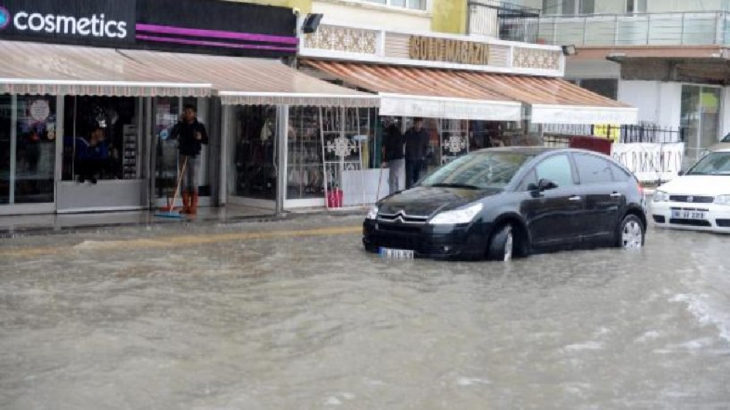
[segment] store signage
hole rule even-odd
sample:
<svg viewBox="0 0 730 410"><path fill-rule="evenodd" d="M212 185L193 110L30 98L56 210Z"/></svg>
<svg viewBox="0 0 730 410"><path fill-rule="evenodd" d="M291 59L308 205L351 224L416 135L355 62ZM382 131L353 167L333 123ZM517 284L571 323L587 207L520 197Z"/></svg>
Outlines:
<svg viewBox="0 0 730 410"><path fill-rule="evenodd" d="M266 6L248 3L214 0L155 0L153 1L138 1L137 6L136 40L139 47L177 51L182 50L221 54L272 57L292 56L297 53L298 41L296 34L296 17L290 8Z"/></svg>
<svg viewBox="0 0 730 410"><path fill-rule="evenodd" d="M489 44L483 43L443 38L416 36L411 36L409 42L409 55L411 59L434 61L448 62L460 64L481 65L487 65L489 58Z"/></svg>
<svg viewBox="0 0 730 410"><path fill-rule="evenodd" d="M219 0L150 0L146 1L124 0L0 0L0 39L5 39L126 48L139 48L183 52L270 57L274 58L296 55L299 40L296 35L296 15L288 8Z"/></svg>
<svg viewBox="0 0 730 410"><path fill-rule="evenodd" d="M0 0L0 36L12 38L70 43L82 42L93 45L107 45L134 42L135 2L122 2L111 0Z"/></svg>

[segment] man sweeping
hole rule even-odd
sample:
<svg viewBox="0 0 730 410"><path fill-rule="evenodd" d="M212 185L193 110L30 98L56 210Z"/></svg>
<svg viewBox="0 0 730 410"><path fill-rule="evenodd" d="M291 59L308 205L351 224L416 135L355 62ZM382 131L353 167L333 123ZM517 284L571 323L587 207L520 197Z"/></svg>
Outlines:
<svg viewBox="0 0 730 410"><path fill-rule="evenodd" d="M183 177L182 194L183 206L182 213L193 214L197 214L198 198L197 172L199 165L199 155L203 144L208 144L208 136L204 125L197 120L197 114L196 107L186 103L181 119L173 128L169 138L178 140L178 147L180 155L181 172L186 173ZM183 170L182 164L187 164Z"/></svg>

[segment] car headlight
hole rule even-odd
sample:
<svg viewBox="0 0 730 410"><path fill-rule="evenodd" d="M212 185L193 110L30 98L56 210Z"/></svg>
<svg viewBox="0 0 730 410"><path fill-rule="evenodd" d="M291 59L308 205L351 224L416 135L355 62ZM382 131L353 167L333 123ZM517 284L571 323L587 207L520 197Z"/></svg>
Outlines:
<svg viewBox="0 0 730 410"><path fill-rule="evenodd" d="M714 202L716 204L721 205L725 205L730 206L730 195L719 195L715 197Z"/></svg>
<svg viewBox="0 0 730 410"><path fill-rule="evenodd" d="M654 193L653 198L653 202L665 202L669 201L669 194L663 191L656 190Z"/></svg>
<svg viewBox="0 0 730 410"><path fill-rule="evenodd" d="M377 219L378 209L378 207L376 206L372 206L369 210L366 216L366 219L370 220L374 220Z"/></svg>
<svg viewBox="0 0 730 410"><path fill-rule="evenodd" d="M452 224L462 224L471 222L483 208L481 202L468 207L439 213L428 222L433 225Z"/></svg>

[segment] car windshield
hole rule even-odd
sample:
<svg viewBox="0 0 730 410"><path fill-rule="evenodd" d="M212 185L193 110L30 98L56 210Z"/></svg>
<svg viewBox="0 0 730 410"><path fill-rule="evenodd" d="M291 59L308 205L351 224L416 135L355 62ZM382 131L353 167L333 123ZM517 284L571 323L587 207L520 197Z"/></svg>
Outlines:
<svg viewBox="0 0 730 410"><path fill-rule="evenodd" d="M687 175L730 175L730 152L713 152L704 157L688 171Z"/></svg>
<svg viewBox="0 0 730 410"><path fill-rule="evenodd" d="M533 156L521 153L485 151L485 152L473 153L457 159L439 169L422 181L421 186L434 186L479 189L502 188L508 184L523 164Z"/></svg>
<svg viewBox="0 0 730 410"><path fill-rule="evenodd" d="M730 134L726 135L721 141L721 142L726 143L730 143Z"/></svg>

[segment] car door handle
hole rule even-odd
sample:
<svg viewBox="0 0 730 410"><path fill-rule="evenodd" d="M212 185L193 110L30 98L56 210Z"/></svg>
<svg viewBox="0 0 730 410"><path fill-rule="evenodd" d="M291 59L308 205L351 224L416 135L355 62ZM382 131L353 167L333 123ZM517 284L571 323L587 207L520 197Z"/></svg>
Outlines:
<svg viewBox="0 0 730 410"><path fill-rule="evenodd" d="M567 199L570 201L579 201L583 198L580 196L575 195L577 196L573 196Z"/></svg>
<svg viewBox="0 0 730 410"><path fill-rule="evenodd" d="M610 194L610 197L613 198L619 198L623 196L624 195L618 192L614 192Z"/></svg>

